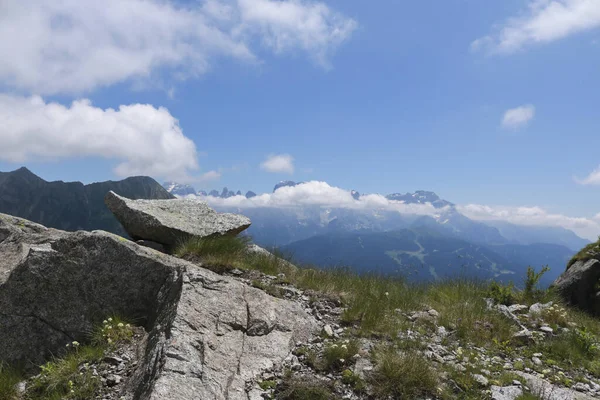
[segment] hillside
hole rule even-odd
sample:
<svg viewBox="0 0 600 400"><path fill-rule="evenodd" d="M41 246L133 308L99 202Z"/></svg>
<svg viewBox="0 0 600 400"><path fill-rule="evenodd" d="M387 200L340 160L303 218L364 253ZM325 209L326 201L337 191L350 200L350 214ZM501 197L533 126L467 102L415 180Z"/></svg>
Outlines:
<svg viewBox="0 0 600 400"><path fill-rule="evenodd" d="M322 267L331 267L340 266L349 267L358 272L373 272L385 274L398 274L406 277L411 281L429 281L449 278L462 277L522 282L528 264L540 269L543 265L549 265L551 270L543 279L542 284L547 286L561 273L573 252L565 247L550 244L518 245L502 245L488 246L476 244L423 228L415 228L388 232L336 233L316 236L280 247L282 253L291 255L299 262Z"/></svg>
<svg viewBox="0 0 600 400"><path fill-rule="evenodd" d="M51 227L67 231L100 229L121 235L126 235L122 227L104 204L104 195L111 190L121 195L134 199L170 199L174 197L152 178L146 177L132 177L119 181L108 181L85 185L80 182L47 182L24 167L11 172L0 172L0 212L20 217Z"/></svg>

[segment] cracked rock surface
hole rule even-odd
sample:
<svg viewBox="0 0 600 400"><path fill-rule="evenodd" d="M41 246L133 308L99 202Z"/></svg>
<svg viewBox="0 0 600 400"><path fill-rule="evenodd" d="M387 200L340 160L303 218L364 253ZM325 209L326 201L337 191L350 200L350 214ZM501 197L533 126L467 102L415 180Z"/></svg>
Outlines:
<svg viewBox="0 0 600 400"><path fill-rule="evenodd" d="M280 366L298 343L308 341L320 328L315 318L311 316L296 302L275 298L232 278L218 275L193 264L142 246L105 232L81 232L69 233L47 228L22 219L0 214L0 362L27 366L32 371L53 355L59 355L65 350L65 344L75 340L85 343L91 330L108 315L117 314L144 327L148 334L143 356L122 392L114 395L120 399L249 399L247 391L263 371Z"/></svg>

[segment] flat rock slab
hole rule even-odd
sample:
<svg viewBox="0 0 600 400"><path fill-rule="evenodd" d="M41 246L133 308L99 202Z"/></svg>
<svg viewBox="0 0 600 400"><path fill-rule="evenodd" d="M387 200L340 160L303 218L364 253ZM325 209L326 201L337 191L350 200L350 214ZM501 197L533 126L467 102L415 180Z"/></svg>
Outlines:
<svg viewBox="0 0 600 400"><path fill-rule="evenodd" d="M130 200L111 191L105 196L105 203L119 221L130 236L137 240L146 240L162 244L171 248L190 238L196 237L200 238L221 235L235 235L248 228L251 223L250 219L241 215L217 212L201 201L188 199L160 200Z"/></svg>
<svg viewBox="0 0 600 400"><path fill-rule="evenodd" d="M64 354L66 344L74 340L85 343L90 333L105 317L116 314L143 325L149 334L146 348L137 369L118 398L142 400L246 399L261 372L279 367L299 342L304 343L320 331L319 323L296 302L276 298L231 278L218 275L199 266L136 244L119 236L99 231L69 233L49 228L0 213L0 363L26 365L33 374L37 367L54 355Z"/></svg>

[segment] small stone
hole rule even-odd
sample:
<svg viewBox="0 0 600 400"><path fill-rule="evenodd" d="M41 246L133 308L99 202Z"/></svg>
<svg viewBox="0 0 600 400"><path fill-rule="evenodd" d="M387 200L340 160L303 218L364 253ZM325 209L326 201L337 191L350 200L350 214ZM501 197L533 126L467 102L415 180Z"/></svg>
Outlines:
<svg viewBox="0 0 600 400"><path fill-rule="evenodd" d="M491 400L513 400L517 398L523 394L521 387L516 385L514 386L509 386L505 387L493 386L491 388Z"/></svg>
<svg viewBox="0 0 600 400"><path fill-rule="evenodd" d="M102 360L105 362L112 365L118 365L122 363L123 363L123 359L115 356L107 356Z"/></svg>
<svg viewBox="0 0 600 400"><path fill-rule="evenodd" d="M542 360L541 362L540 358L533 356L535 357L531 357L533 358L531 359L534 364L539 366L542 365Z"/></svg>
<svg viewBox="0 0 600 400"><path fill-rule="evenodd" d="M543 326L538 329L543 332L548 334L552 334L553 333L553 329L549 326Z"/></svg>
<svg viewBox="0 0 600 400"><path fill-rule="evenodd" d="M575 390L582 392L587 392L591 389L589 385L581 382L579 382L574 385L571 387Z"/></svg>
<svg viewBox="0 0 600 400"><path fill-rule="evenodd" d="M473 374L472 376L475 381L480 384L480 385L485 387L489 385L489 382L487 378L482 375L478 374Z"/></svg>
<svg viewBox="0 0 600 400"><path fill-rule="evenodd" d="M434 309L430 309L429 311L428 309L428 314L432 317L434 318L438 318L439 316L439 312Z"/></svg>
<svg viewBox="0 0 600 400"><path fill-rule="evenodd" d="M110 374L106 379L106 381L107 385L111 387L114 386L118 385L121 381L122 380L121 376L114 374Z"/></svg>
<svg viewBox="0 0 600 400"><path fill-rule="evenodd" d="M323 333L328 337L332 337L334 336L334 332L331 326L331 325L328 324L323 327Z"/></svg>
<svg viewBox="0 0 600 400"><path fill-rule="evenodd" d="M535 353L534 352L533 357L537 357L540 358L544 355L541 353Z"/></svg>

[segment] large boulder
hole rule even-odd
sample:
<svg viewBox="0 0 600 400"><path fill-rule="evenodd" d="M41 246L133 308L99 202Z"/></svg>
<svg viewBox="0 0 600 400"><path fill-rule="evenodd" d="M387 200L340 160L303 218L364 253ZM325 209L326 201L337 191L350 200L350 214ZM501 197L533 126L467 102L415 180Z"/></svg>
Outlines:
<svg viewBox="0 0 600 400"><path fill-rule="evenodd" d="M575 306L594 314L600 314L600 291L598 285L600 281L600 261L595 258L587 260L582 260L574 262L552 285L568 304Z"/></svg>
<svg viewBox="0 0 600 400"><path fill-rule="evenodd" d="M105 202L107 206L121 223L129 235L136 240L141 239L159 243L171 248L192 237L206 237L220 235L235 235L248 228L251 224L250 219L244 216L235 214L218 213L202 201L187 199L163 200L130 200L111 191L105 197Z"/></svg>
<svg viewBox="0 0 600 400"><path fill-rule="evenodd" d="M0 214L0 337L0 362L25 366L31 371L53 355L61 355L66 344L74 340L85 343L91 330L108 315L117 314L141 324L149 333L144 356L121 398L130 399L248 399L247 389L260 373L267 369L280 366L297 342L305 342L319 330L316 320L307 314L299 303L275 298L231 278L221 276L188 262L136 244L116 235L98 231L69 233L47 228L22 219Z"/></svg>

